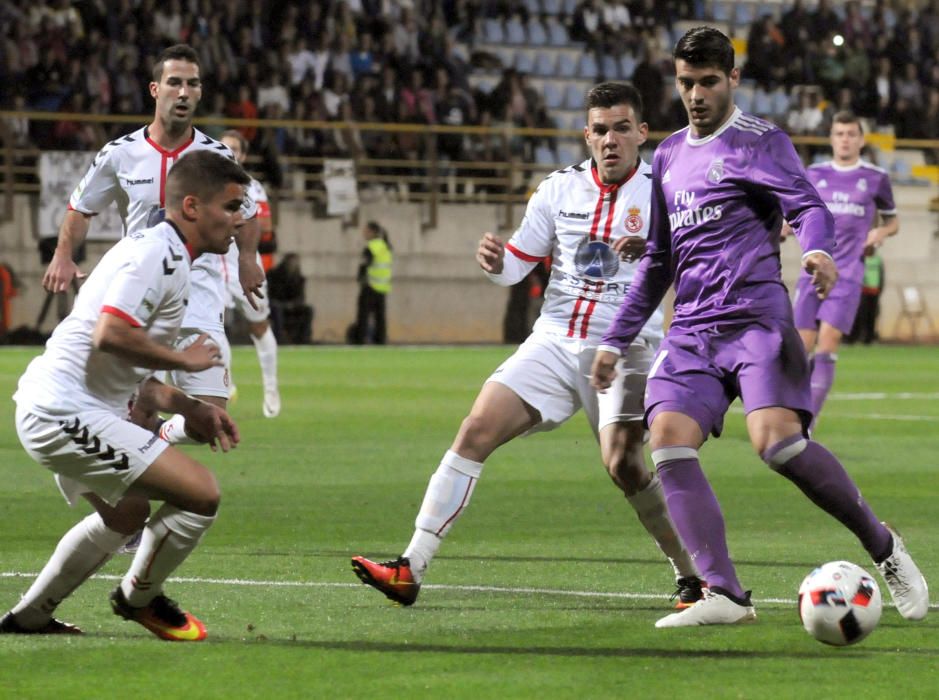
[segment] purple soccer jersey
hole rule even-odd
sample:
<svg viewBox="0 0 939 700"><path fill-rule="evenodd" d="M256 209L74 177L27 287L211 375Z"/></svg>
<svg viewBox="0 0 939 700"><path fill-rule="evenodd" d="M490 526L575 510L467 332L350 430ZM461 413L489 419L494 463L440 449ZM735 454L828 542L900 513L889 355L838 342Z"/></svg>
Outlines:
<svg viewBox="0 0 939 700"><path fill-rule="evenodd" d="M810 276L803 271L799 278L793 304L797 328L816 329L818 321L823 320L844 333L851 331L859 303L864 270L863 255L865 241L878 212L884 216L894 216L896 212L891 185L886 171L863 161L852 166L842 167L830 161L810 166L806 175L816 188L835 220L835 246L834 257L840 277L825 300L820 300L812 286Z"/></svg>
<svg viewBox="0 0 939 700"><path fill-rule="evenodd" d="M649 244L627 296L601 343L623 349L633 340L672 282L676 290L675 308L669 335L691 333L721 324L743 324L769 318L791 322L792 314L788 293L781 279L779 248L782 217L791 223L804 251L821 251L831 255L834 247L833 219L806 174L789 138L774 125L736 109L730 119L713 134L696 140L687 128L674 133L657 147L653 163L653 195Z"/></svg>

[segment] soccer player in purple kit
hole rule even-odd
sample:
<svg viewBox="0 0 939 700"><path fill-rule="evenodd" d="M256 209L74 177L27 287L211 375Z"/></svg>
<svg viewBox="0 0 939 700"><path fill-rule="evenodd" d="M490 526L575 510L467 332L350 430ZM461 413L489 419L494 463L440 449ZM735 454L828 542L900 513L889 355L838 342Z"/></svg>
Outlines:
<svg viewBox="0 0 939 700"><path fill-rule="evenodd" d="M812 501L851 530L876 563L902 616L922 620L929 607L927 584L897 533L878 520L836 457L806 436L811 413L808 360L794 324L787 291L781 280L779 245L783 217L791 223L805 252L801 261L822 300L838 278L833 258L833 219L808 179L789 138L774 125L740 111L732 99L740 78L730 40L716 29L701 26L686 33L675 47L676 85L688 113L689 125L659 144L653 162L653 191L649 242L629 292L597 350L592 369L594 387L604 391L614 379L616 362L673 282L676 294L673 321L649 373L645 404L652 454L675 526L709 587L701 601L657 621L656 628L745 622L756 619L749 592L741 586L728 551L722 510L700 466L697 452L709 433L719 437L728 405L740 395L746 412L746 425L754 448L770 467L797 485Z"/></svg>
<svg viewBox="0 0 939 700"><path fill-rule="evenodd" d="M834 217L835 227L835 243L834 258L838 271L838 280L823 300L813 288L811 276L805 271L798 280L793 306L795 323L806 349L810 353L812 412L816 421L834 380L837 353L843 334L850 333L859 306L864 270L864 256L882 244L885 239L896 234L899 228L891 185L886 171L860 159L865 137L860 119L850 112L839 112L834 116L830 136L833 157L831 161L816 164L807 168L807 176ZM876 220L881 225L871 227Z"/></svg>

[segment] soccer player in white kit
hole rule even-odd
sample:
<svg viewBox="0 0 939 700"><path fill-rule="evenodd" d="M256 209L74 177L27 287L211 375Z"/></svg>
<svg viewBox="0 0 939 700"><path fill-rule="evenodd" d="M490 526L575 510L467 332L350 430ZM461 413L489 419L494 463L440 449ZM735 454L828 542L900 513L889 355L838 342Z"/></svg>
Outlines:
<svg viewBox="0 0 939 700"><path fill-rule="evenodd" d="M414 536L400 558L380 564L360 556L352 558L352 567L361 580L402 605L414 604L427 568L445 536L469 502L485 460L498 447L521 434L556 428L582 407L599 442L603 463L649 533L674 565L679 608L690 605L702 597L701 581L670 520L659 480L646 466L643 454L643 396L647 373L662 336L662 312L658 311L618 364L616 384L601 395L590 387L589 369L599 339L613 318L629 286L637 258L644 250L649 218L650 167L639 158L638 149L646 139L648 127L642 120L641 97L631 85L607 82L593 87L586 97L587 124L583 133L592 158L548 176L530 198L524 219L508 243L487 232L479 243L476 259L493 282L505 286L521 281L542 258L550 256L553 263L541 313L528 340L488 378L451 446L430 481L415 524Z"/></svg>
<svg viewBox="0 0 939 700"><path fill-rule="evenodd" d="M243 224L241 208L249 178L237 162L216 153L198 151L181 159L166 181L166 221L125 237L104 256L78 293L72 312L54 331L43 354L33 360L21 378L15 396L17 433L29 456L54 474L60 489L71 505L81 494L96 510L68 531L29 590L0 621L0 633L43 634L82 633L77 627L52 618L59 604L110 559L140 524L128 521L120 504L159 501L164 503L148 520L138 552L110 601L116 615L137 622L164 640L199 641L207 636L204 624L164 595L161 585L192 551L215 519L220 497L215 477L209 469L146 429L125 419L127 402L138 388L157 409L182 413L201 440L226 451L239 442L238 428L222 408L197 400L150 377L153 370L183 368L194 371L222 364L220 350L203 336L183 349L173 347L190 295L190 265L200 254L225 253L238 226Z"/></svg>
<svg viewBox="0 0 939 700"><path fill-rule="evenodd" d="M92 216L116 202L124 222L125 235L151 226L163 217L167 174L183 154L198 150L211 150L233 158L227 147L193 127L192 121L202 93L198 54L188 45L175 45L165 50L155 61L150 91L155 100L154 119L149 125L112 141L103 147L70 197L69 207L60 229L56 251L43 279L44 288L54 292L65 291L75 277L84 277L72 260L72 250L85 240ZM179 341L182 348L205 332L222 351L225 364L200 372L179 371L172 374L172 382L188 393L225 408L229 393L230 348L224 333L224 283L220 255L202 255L194 267L191 281L193 292ZM239 252L239 278L246 296L252 304L264 281L264 274L256 260L257 240L256 204L246 196L244 218L247 223L235 234ZM172 442L188 442L183 417L175 414L161 429L162 437Z"/></svg>
<svg viewBox="0 0 939 700"><path fill-rule="evenodd" d="M247 320L249 333L256 350L261 371L264 396L262 410L265 417L272 418L279 415L281 407L277 375L278 345L269 321L270 312L266 280L261 287L262 298L258 300L256 308L251 304L241 287L238 272L239 251L233 246L223 260L223 273L226 283L227 298ZM261 234L271 230L271 213L268 198L263 186L258 180L252 178L249 188L249 194L259 207L257 217ZM221 135L221 142L229 147L238 162L244 165L248 152L248 142L238 130L228 130ZM260 253L256 259L260 267Z"/></svg>

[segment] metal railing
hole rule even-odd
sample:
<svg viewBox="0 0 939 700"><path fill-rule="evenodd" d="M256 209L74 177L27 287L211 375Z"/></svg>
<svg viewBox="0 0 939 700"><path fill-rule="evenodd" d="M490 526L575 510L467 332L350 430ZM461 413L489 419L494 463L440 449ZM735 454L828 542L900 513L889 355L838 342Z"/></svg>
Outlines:
<svg viewBox="0 0 939 700"><path fill-rule="evenodd" d="M360 188L377 187L396 189L404 198L425 204L424 227L435 228L438 222L438 206L445 202L487 202L502 205L502 225L509 230L516 222L514 207L526 203L534 177L571 163L537 163L521 154L533 151L535 141L575 141L582 144L583 134L580 130L527 128L506 124L487 127L355 122L217 118L204 117L194 120L198 127L255 128L269 133L279 129L298 129L331 134L350 145L333 157L352 159L355 165L356 180ZM73 121L82 123L142 125L151 122L152 116L0 111L0 220L11 220L14 194L40 192L38 167L40 148L16 146L12 140L8 119L50 122ZM283 186L275 188L265 183L275 208L278 201L303 200L321 203L325 201L323 167L326 157L277 154L278 165L288 173ZM361 148L362 134L379 133L394 139L404 136L412 140L417 157L400 158L374 157ZM939 140L895 139L878 134L868 134L868 141L882 148L939 149ZM457 161L440 156L440 137L459 135L476 155ZM793 136L793 140L806 162L813 148L826 149L830 143L826 137ZM668 137L668 132L650 132L649 145ZM258 156L249 157L249 169L254 169L260 160Z"/></svg>

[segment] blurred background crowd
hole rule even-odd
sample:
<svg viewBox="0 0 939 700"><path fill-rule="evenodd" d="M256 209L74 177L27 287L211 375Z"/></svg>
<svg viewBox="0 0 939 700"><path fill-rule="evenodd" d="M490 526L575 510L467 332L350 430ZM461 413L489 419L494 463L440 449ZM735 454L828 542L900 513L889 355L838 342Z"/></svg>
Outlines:
<svg viewBox="0 0 939 700"><path fill-rule="evenodd" d="M188 43L200 54L204 81L202 116L397 123L577 128L584 86L602 79L631 79L643 94L652 131L669 131L687 122L671 86L670 48L687 27L706 20L725 25L746 57L738 100L743 108L776 121L793 134L826 134L832 113L848 107L898 137L939 138L939 0L857 2L729 2L694 0L301 0L278 2L251 0L0 0L0 86L3 109L145 115L153 108L147 89L153 59L167 44ZM242 130L260 154L421 158L426 142L414 134L292 127ZM96 149L107 139L129 130L129 125L63 121L13 124L17 141L45 148ZM487 139L441 134L437 154L452 161L492 158ZM553 140L526 139L512 146L520 157L566 160Z"/></svg>

